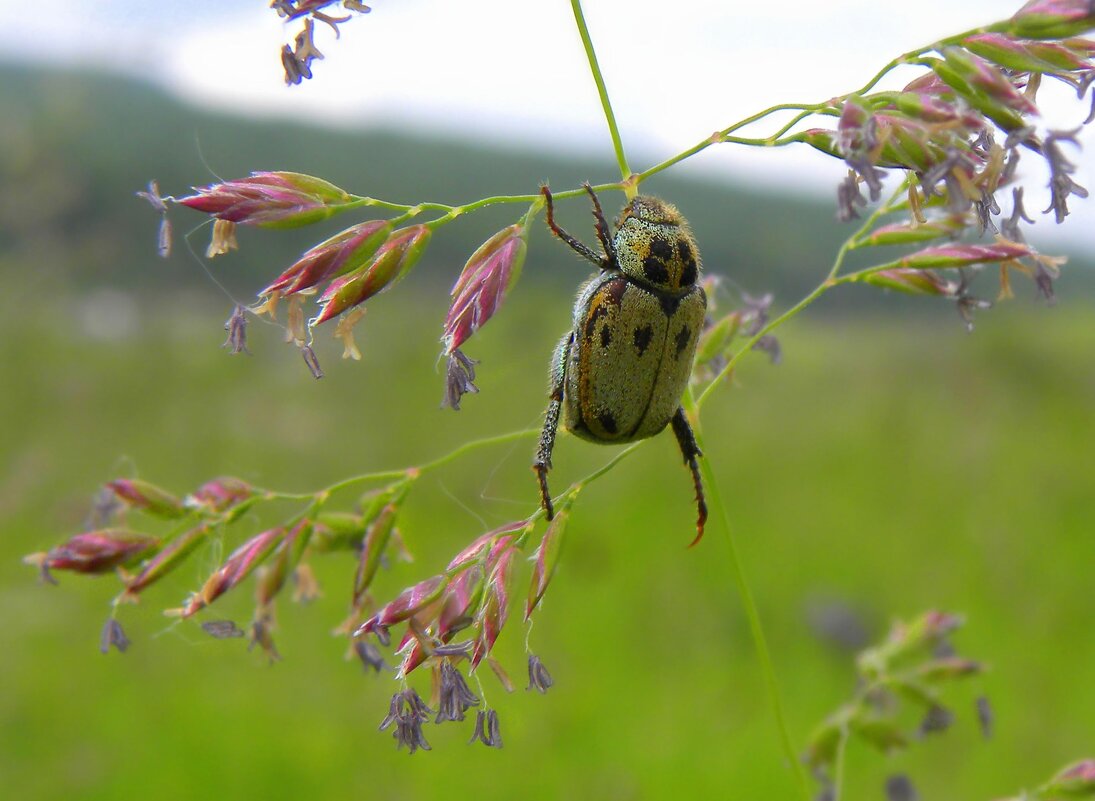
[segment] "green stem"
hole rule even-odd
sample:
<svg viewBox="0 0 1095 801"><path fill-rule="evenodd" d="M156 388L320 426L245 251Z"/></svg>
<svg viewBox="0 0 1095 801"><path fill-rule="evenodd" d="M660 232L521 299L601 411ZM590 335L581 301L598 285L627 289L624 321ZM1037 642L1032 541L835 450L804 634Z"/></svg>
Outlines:
<svg viewBox="0 0 1095 801"><path fill-rule="evenodd" d="M721 141L721 133L717 133L686 150L673 156L658 164L644 171L638 175L638 183L673 166L678 163L700 152L708 147Z"/></svg>
<svg viewBox="0 0 1095 801"><path fill-rule="evenodd" d="M787 130L802 119L826 107L827 103L819 104L778 104L763 110L732 124L721 132L721 136L725 137L733 132L749 125L775 113L793 110L800 112L787 127Z"/></svg>
<svg viewBox="0 0 1095 801"><path fill-rule="evenodd" d="M708 501L721 523L732 573L742 605L745 612L760 665L772 712L776 720L781 746L788 764L795 775L804 801L809 801L811 796L809 783L791 738L770 652L757 606L749 585L733 533L728 513L722 500L719 485L710 462L706 457L701 457L700 466L705 482ZM700 432L696 431L696 440L702 452L704 448Z"/></svg>
<svg viewBox="0 0 1095 801"><path fill-rule="evenodd" d="M466 442L440 457L416 467L373 472L361 474L344 479L317 491L305 493L287 493L255 488L256 492L261 493L268 500L311 500L321 496L327 496L357 484L381 481L393 481L413 475L420 475L442 467L469 452L482 448L534 437L540 434L540 429L525 429Z"/></svg>
<svg viewBox="0 0 1095 801"><path fill-rule="evenodd" d="M427 224L435 227L448 222L464 214L476 211L487 206L503 204L542 204L542 195L532 194L491 196L462 204L452 205L433 202L426 202L415 204L400 204L364 196L354 196L351 201L333 208L334 213L365 208L379 208L400 213L405 216L397 219L413 217L425 212L435 212L441 215ZM557 199L566 199L585 195L586 191L584 187L570 190L553 191L553 197ZM595 185L591 188L598 192L617 190L622 190L626 185L622 182Z"/></svg>
<svg viewBox="0 0 1095 801"><path fill-rule="evenodd" d="M700 152L713 144L726 143L763 147L782 146L799 140L793 138L782 139L792 128L805 119L815 114L838 114L833 104L844 98L867 93L889 73L899 66L915 62L925 53L952 44L957 44L969 36L989 30L982 26L907 52L887 63L865 84L854 91L820 103L787 103L775 105L739 120L688 149L640 173L638 183ZM750 138L730 136L736 131L782 111L799 111L793 118L767 137Z"/></svg>
<svg viewBox="0 0 1095 801"><path fill-rule="evenodd" d="M959 43L968 37L988 31L992 26L981 26L909 51L895 58L882 67L868 82L857 90L845 96L866 94L891 71L899 66L913 62L925 53L946 46Z"/></svg>
<svg viewBox="0 0 1095 801"><path fill-rule="evenodd" d="M537 437L542 433L538 427L534 429L524 429L468 442L440 457L417 468L420 473L426 473L439 468L453 461L468 452L484 447L508 443L522 439Z"/></svg>
<svg viewBox="0 0 1095 801"><path fill-rule="evenodd" d="M845 755L849 734L847 722L841 728L838 742L836 752L833 785L833 790L832 801L840 801L843 791L843 786L845 762Z"/></svg>
<svg viewBox="0 0 1095 801"><path fill-rule="evenodd" d="M643 444L646 440L641 440L630 445L626 448L620 451L603 465L589 474L579 481L575 482L575 486L584 486L595 481L611 470L620 462L629 456ZM566 492L560 497L566 496Z"/></svg>
<svg viewBox="0 0 1095 801"><path fill-rule="evenodd" d="M611 105L609 97L585 20L580 0L570 0L577 27L582 40L586 55L598 92L603 110L609 129L622 180L626 182L633 175L625 155L619 131Z"/></svg>

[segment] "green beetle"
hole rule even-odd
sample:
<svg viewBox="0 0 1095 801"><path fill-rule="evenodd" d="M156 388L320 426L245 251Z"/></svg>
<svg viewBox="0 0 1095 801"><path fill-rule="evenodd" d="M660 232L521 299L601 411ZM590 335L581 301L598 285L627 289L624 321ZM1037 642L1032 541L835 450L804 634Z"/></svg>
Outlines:
<svg viewBox="0 0 1095 801"><path fill-rule="evenodd" d="M705 320L706 296L699 284L700 256L688 224L674 206L651 196L637 196L623 208L611 239L597 195L585 184L593 205L596 233L604 253L598 254L555 224L551 192L543 186L548 224L554 234L584 258L599 266L601 272L582 285L574 309L574 326L556 348L552 362L550 400L533 468L538 476L543 507L549 521L554 513L547 480L560 414L565 408L565 428L578 437L600 444L625 443L654 436L671 423L684 459L691 471L696 494L698 540L702 535L707 513L698 463L700 452L680 401L690 376L697 341Z"/></svg>

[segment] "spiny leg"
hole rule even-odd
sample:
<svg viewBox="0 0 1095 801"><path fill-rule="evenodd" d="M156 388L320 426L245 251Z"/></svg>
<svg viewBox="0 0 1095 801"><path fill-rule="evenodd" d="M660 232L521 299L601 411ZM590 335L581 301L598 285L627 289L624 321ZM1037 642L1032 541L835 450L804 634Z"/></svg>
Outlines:
<svg viewBox="0 0 1095 801"><path fill-rule="evenodd" d="M618 263L613 241L609 235L608 227L598 198L590 184L586 182L583 186L592 201L594 209L595 227L599 240L606 255L606 263L602 264L602 268Z"/></svg>
<svg viewBox="0 0 1095 801"><path fill-rule="evenodd" d="M694 434L682 408L679 406L671 421L673 430L685 461L691 471L696 494L697 510L697 536L690 546L695 545L702 538L707 517L707 510L702 482L697 458L702 455L697 445Z"/></svg>
<svg viewBox="0 0 1095 801"><path fill-rule="evenodd" d="M570 235L555 223L552 194L546 185L541 187L541 193L545 198L546 206L547 223L554 234L581 256L596 264L603 269L605 262L605 257L599 255L586 245Z"/></svg>
<svg viewBox="0 0 1095 801"><path fill-rule="evenodd" d="M545 420L533 466L538 478L541 497L541 504L549 521L554 518L554 510L547 482L547 474L551 467L551 458L554 446L562 404L565 381L565 372L574 338L571 332L560 342L555 351L552 364L550 401L545 414Z"/></svg>

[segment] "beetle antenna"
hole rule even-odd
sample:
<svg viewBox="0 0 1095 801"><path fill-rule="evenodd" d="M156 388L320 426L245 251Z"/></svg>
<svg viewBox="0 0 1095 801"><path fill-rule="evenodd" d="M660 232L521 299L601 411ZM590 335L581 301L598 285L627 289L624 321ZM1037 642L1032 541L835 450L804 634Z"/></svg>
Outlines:
<svg viewBox="0 0 1095 801"><path fill-rule="evenodd" d="M602 264L602 269L606 269L610 266L617 263L617 256L613 242L608 233L608 226L598 197L589 183L585 182L583 187L592 200L596 231L600 242L605 253L605 260Z"/></svg>
<svg viewBox="0 0 1095 801"><path fill-rule="evenodd" d="M552 195L547 185L542 185L541 194L545 197L547 222L553 233L579 255L604 269L607 256L599 256L589 247L569 234L555 223Z"/></svg>

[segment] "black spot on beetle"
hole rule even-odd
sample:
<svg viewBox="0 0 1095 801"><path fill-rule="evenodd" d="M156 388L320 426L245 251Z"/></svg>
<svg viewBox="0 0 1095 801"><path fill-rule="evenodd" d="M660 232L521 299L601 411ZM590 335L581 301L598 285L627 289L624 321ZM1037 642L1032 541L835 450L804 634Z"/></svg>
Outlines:
<svg viewBox="0 0 1095 801"><path fill-rule="evenodd" d="M595 294L592 299L591 306L584 323L583 340L589 340L594 336L598 321L620 307L623 297L629 282L623 277L607 281Z"/></svg>
<svg viewBox="0 0 1095 801"><path fill-rule="evenodd" d="M679 358L687 347L690 339L690 329L686 324L679 331L675 339L676 348L675 357Z"/></svg>
<svg viewBox="0 0 1095 801"><path fill-rule="evenodd" d="M672 258L673 254L673 249L671 243L659 237L656 237L651 240L649 250L649 255L653 256L663 262L665 262Z"/></svg>
<svg viewBox="0 0 1095 801"><path fill-rule="evenodd" d="M692 261L685 264L681 274L681 288L694 285L698 277L698 271L695 262Z"/></svg>
<svg viewBox="0 0 1095 801"><path fill-rule="evenodd" d="M633 337L633 341L640 357L642 356L652 340L653 330L651 324L646 325L635 329Z"/></svg>
<svg viewBox="0 0 1095 801"><path fill-rule="evenodd" d="M598 321L610 313L607 304L601 304L593 309L589 314L585 322L585 339L593 337Z"/></svg>
<svg viewBox="0 0 1095 801"><path fill-rule="evenodd" d="M643 273L647 280L654 284L664 284L668 282L669 274L665 265L657 256L649 255L643 261Z"/></svg>
<svg viewBox="0 0 1095 801"><path fill-rule="evenodd" d="M612 333L609 326L605 325L601 330L600 335L600 340L602 348L608 348L612 339Z"/></svg>
<svg viewBox="0 0 1095 801"><path fill-rule="evenodd" d="M617 423L614 416L609 412L602 412L598 414L598 420L605 432L613 435L617 433Z"/></svg>
<svg viewBox="0 0 1095 801"><path fill-rule="evenodd" d="M681 277L681 287L693 285L698 277L697 263L692 248L686 240L682 239L678 241L677 250L680 261L683 266Z"/></svg>
<svg viewBox="0 0 1095 801"><path fill-rule="evenodd" d="M666 317L672 317L676 312L682 299L688 295L675 295L664 292L658 292L654 293L659 301L662 311Z"/></svg>

